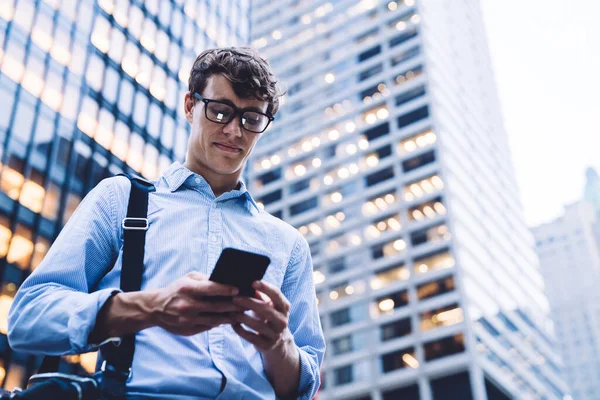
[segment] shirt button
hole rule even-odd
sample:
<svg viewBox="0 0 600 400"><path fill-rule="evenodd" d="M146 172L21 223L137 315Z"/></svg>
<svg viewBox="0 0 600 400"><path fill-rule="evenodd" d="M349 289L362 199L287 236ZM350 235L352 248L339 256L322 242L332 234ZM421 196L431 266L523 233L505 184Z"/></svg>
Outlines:
<svg viewBox="0 0 600 400"><path fill-rule="evenodd" d="M212 242L216 242L217 240L217 236L215 235L211 235L211 240Z"/></svg>
<svg viewBox="0 0 600 400"><path fill-rule="evenodd" d="M196 177L195 180L195 182L199 184L201 181L202 180L198 177Z"/></svg>

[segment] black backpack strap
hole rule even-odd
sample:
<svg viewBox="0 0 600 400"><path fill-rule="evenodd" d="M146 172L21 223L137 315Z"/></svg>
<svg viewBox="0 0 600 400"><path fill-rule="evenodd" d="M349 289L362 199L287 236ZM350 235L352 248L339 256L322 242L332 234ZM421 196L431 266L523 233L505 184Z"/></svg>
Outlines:
<svg viewBox="0 0 600 400"><path fill-rule="evenodd" d="M133 291L140 290L143 271L143 261L145 241L145 233L148 226L147 217L148 193L155 191L154 184L138 176L132 176L125 174L118 174L128 178L132 185L127 212L127 218L120 224L124 230L123 263L120 286L123 291ZM129 343L125 337L120 347L127 354L123 359L107 355L108 359L104 365L113 365L108 360L109 359L124 370L129 370L133 354L133 339L129 339ZM37 373L44 373L57 372L59 368L60 356L45 356ZM107 351L110 353L115 351Z"/></svg>
<svg viewBox="0 0 600 400"><path fill-rule="evenodd" d="M156 190L152 183L140 177L123 174L119 174L127 177L131 182L131 189L126 218L122 221L123 237L123 251L120 287L124 292L138 291L141 289L146 233L149 224L147 218L149 193ZM135 334L123 337L119 346L109 344L101 349L103 361L102 366L102 391L104 396L109 399L125 399L126 387L126 382L131 373L131 366L133 358L135 341Z"/></svg>

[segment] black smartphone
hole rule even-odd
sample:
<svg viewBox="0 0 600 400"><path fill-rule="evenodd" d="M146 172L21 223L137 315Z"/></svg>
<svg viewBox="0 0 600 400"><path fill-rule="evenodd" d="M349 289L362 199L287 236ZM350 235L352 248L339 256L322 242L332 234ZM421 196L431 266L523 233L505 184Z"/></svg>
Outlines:
<svg viewBox="0 0 600 400"><path fill-rule="evenodd" d="M269 257L259 254L243 250L232 248L224 248L209 279L218 283L234 286L239 289L239 295L244 296L252 297L254 294L253 282L262 279L270 262ZM230 298L225 296L211 296L206 298L208 300L216 300Z"/></svg>

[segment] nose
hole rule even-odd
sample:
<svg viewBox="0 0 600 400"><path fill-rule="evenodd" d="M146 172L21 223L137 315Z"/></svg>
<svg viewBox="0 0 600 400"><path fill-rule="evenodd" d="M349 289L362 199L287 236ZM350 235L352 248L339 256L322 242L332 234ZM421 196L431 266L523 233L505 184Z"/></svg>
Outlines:
<svg viewBox="0 0 600 400"><path fill-rule="evenodd" d="M240 137L242 136L242 129L240 125L240 118L237 114L229 123L225 124L222 131L228 135Z"/></svg>

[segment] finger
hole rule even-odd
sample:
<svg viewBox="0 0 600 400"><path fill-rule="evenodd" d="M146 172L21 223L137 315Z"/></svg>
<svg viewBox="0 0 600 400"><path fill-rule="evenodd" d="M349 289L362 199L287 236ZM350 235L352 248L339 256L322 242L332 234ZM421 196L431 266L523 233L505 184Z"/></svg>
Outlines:
<svg viewBox="0 0 600 400"><path fill-rule="evenodd" d="M273 343L269 341L265 338L257 334L250 332L245 329L239 324L233 324L232 327L235 332L241 337L250 343L254 345L257 349L262 350L266 350L270 349L273 345Z"/></svg>
<svg viewBox="0 0 600 400"><path fill-rule="evenodd" d="M277 310L271 305L260 300L244 297L234 297L233 302L254 312L259 316L267 321L276 332L282 332L288 325L287 320L287 316Z"/></svg>
<svg viewBox="0 0 600 400"><path fill-rule="evenodd" d="M239 291L236 287L222 284L206 280L204 281L197 281L190 279L183 284L179 290L184 294L192 297L200 299L207 296L233 296L237 295Z"/></svg>
<svg viewBox="0 0 600 400"><path fill-rule="evenodd" d="M257 281L252 284L255 289L264 293L269 297L274 304L275 308L280 311L287 315L290 310L290 304L283 294L279 289L272 285L264 281Z"/></svg>
<svg viewBox="0 0 600 400"><path fill-rule="evenodd" d="M236 318L237 322L242 323L258 333L259 334L273 340L277 340L281 334L274 331L271 326L264 321L257 319L245 314L241 314Z"/></svg>

